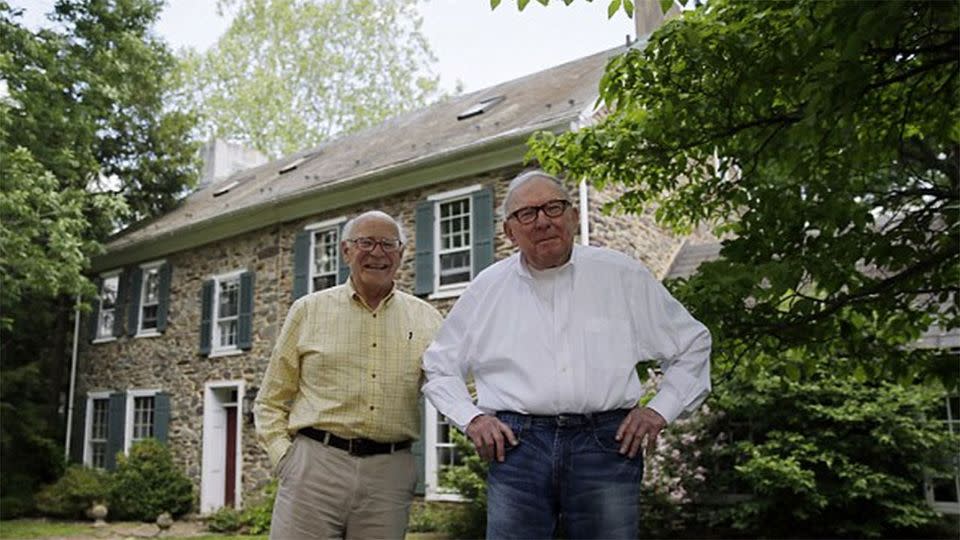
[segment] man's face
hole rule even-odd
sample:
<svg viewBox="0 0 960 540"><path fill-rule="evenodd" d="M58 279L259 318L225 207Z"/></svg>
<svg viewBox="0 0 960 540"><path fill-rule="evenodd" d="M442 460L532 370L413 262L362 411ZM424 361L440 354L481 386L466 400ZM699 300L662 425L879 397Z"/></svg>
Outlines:
<svg viewBox="0 0 960 540"><path fill-rule="evenodd" d="M391 221L375 216L370 216L362 219L355 224L351 233L351 238L341 243L344 257L350 268L355 287L361 290L376 290L389 288L392 284L402 259L403 247L393 252L385 252L382 245L378 244L370 251L362 251L356 243L348 241L363 238L370 238L374 240L388 240L399 241L399 232L396 227Z"/></svg>
<svg viewBox="0 0 960 540"><path fill-rule="evenodd" d="M521 223L511 215L518 210L526 207L539 206L558 199L567 200L567 194L563 192L552 182L546 179L535 178L528 181L514 191L510 204L506 211L508 216L503 225L504 233L520 250L528 264L539 270L558 266L566 262L570 256L579 220L579 213L573 205L566 209L557 217L548 217L544 211L538 212L534 221L528 224Z"/></svg>

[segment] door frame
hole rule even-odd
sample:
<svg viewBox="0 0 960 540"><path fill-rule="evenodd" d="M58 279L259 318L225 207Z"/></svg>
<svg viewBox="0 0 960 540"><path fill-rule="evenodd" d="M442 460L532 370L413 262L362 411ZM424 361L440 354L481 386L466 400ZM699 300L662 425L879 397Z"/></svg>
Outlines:
<svg viewBox="0 0 960 540"><path fill-rule="evenodd" d="M237 409L235 467L235 493L234 508L242 508L243 422L242 405L246 388L246 381L240 380L225 380L209 381L204 384L202 444L201 453L201 474L200 507L201 514L208 514L214 512L225 505L224 477L220 474L214 475L213 470L219 465L216 460L225 460L226 435L207 428L220 418L225 424L226 410L224 404L232 402L221 398L224 391L236 390L237 394L235 405Z"/></svg>

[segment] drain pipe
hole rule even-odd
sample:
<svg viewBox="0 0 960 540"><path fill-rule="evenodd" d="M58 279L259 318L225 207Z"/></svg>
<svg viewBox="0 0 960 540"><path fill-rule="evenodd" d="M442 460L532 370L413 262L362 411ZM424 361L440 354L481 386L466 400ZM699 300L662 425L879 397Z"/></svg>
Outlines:
<svg viewBox="0 0 960 540"><path fill-rule="evenodd" d="M71 447L74 407L74 398L76 378L76 371L78 355L78 349L80 325L80 310L81 296L77 295L74 315L75 321L74 327L73 346L72 350L70 379L67 406L67 418L65 448L65 460L69 461Z"/></svg>
<svg viewBox="0 0 960 540"><path fill-rule="evenodd" d="M581 180L579 184L579 207L580 221L580 236L582 245L589 245L589 220L588 187L585 180Z"/></svg>

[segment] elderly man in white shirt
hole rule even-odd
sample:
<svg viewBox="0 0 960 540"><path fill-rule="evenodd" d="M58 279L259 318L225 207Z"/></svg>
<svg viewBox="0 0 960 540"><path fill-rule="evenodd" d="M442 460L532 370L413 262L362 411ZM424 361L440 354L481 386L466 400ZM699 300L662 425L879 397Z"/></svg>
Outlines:
<svg viewBox="0 0 960 540"><path fill-rule="evenodd" d="M580 217L560 180L540 170L523 173L511 182L504 203L504 232L520 252L493 265L476 277L454 306L423 359L427 381L422 391L440 411L469 436L482 457L489 461L487 538L552 538L559 524L569 538L635 538L638 532L642 458L636 458L644 442L650 451L665 424L698 407L710 392L710 336L706 327L694 319L639 262L613 250L573 245ZM664 375L659 390L645 406L638 405L643 392L635 367L639 360L659 360ZM476 383L477 403L472 400L465 382L471 372Z"/></svg>

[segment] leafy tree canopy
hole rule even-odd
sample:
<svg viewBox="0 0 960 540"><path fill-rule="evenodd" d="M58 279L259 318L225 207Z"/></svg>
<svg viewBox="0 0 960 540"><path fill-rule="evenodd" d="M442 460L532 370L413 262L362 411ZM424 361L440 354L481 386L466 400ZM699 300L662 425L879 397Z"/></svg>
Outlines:
<svg viewBox="0 0 960 540"><path fill-rule="evenodd" d="M754 359L771 358L794 375L815 370L817 359L831 358L835 369L849 369L863 377L880 374L908 380L922 369L956 377L956 361L942 356L939 365L924 352L907 347L933 324L945 330L958 328L957 294L960 271L960 232L957 221L960 187L960 111L957 106L960 53L960 15L957 2L898 1L852 2L738 2L714 0L657 30L646 44L610 61L601 83L601 97L611 114L594 127L561 135L541 134L533 140L531 153L547 170L626 189L615 207L633 213L653 204L659 222L682 231L707 222L723 240L722 260L702 266L699 273L676 290L715 334L715 360L723 372Z"/></svg>
<svg viewBox="0 0 960 540"><path fill-rule="evenodd" d="M322 2L307 0L242 0L231 26L214 47L204 54L185 51L180 101L202 113L201 133L205 137L220 137L245 144L275 158L315 145L338 133L354 131L377 123L388 117L423 106L437 92L438 79L427 70L434 57L422 33L415 0L334 0ZM221 1L221 9L233 6L235 1Z"/></svg>

